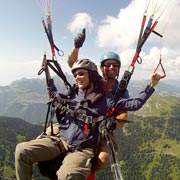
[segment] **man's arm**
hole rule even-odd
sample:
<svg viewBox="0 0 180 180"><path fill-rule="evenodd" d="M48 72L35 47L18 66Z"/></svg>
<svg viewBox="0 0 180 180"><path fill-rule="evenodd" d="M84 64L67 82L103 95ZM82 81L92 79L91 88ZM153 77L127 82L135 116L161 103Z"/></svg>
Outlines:
<svg viewBox="0 0 180 180"><path fill-rule="evenodd" d="M78 59L79 48L77 48L73 47L73 48L68 56L68 64L71 69L73 65Z"/></svg>
<svg viewBox="0 0 180 180"><path fill-rule="evenodd" d="M116 111L118 112L123 110L132 111L136 111L140 109L145 103L153 93L155 90L154 88L158 83L161 78L160 74L154 73L151 78L151 82L150 83L145 89L146 90L141 91L135 98L126 98L128 99L123 98L119 100L116 107Z"/></svg>
<svg viewBox="0 0 180 180"><path fill-rule="evenodd" d="M72 50L68 56L68 64L71 68L73 66L74 62L76 62L78 59L78 55L80 47L82 47L83 44L85 40L86 34L85 28L83 28L81 33L78 33L76 37L74 39L74 46Z"/></svg>

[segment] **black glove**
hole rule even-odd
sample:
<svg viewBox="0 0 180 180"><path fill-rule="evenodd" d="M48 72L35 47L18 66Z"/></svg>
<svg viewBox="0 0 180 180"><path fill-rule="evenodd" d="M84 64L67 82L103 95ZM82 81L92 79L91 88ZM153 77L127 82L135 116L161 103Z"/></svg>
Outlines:
<svg viewBox="0 0 180 180"><path fill-rule="evenodd" d="M116 120L113 118L109 118L107 119L102 121L99 126L99 131L100 133L105 130L109 131L107 132L112 132L116 127Z"/></svg>
<svg viewBox="0 0 180 180"><path fill-rule="evenodd" d="M101 133L105 132L103 131L106 130L106 125L107 121L106 120L102 120L99 125L99 132Z"/></svg>
<svg viewBox="0 0 180 180"><path fill-rule="evenodd" d="M83 28L81 33L78 33L76 37L74 39L74 44L75 48L79 48L82 47L83 44L85 40L86 35L86 31L85 28Z"/></svg>
<svg viewBox="0 0 180 180"><path fill-rule="evenodd" d="M106 127L108 131L112 132L116 127L116 120L113 118L111 118L107 120Z"/></svg>

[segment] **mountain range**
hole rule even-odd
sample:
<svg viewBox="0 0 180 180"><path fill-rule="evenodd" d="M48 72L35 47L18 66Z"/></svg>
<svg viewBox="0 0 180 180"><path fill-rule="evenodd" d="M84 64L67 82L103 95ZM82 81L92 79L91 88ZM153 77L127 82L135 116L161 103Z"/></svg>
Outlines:
<svg viewBox="0 0 180 180"><path fill-rule="evenodd" d="M130 122L123 127L115 130L114 134L119 148L117 156L119 161L124 179L139 180L180 180L180 126L180 90L179 81L172 82L162 81L157 85L155 93L138 112L128 113L128 119ZM0 180L16 180L15 176L14 153L16 144L23 141L27 141L35 138L42 132L44 128L42 124L45 119L47 108L47 104L48 100L47 95L45 79L20 79L22 80L15 81L8 86L0 86L0 155ZM128 87L129 92L131 97L138 93L149 81L131 81ZM96 180L112 180L112 175L110 167L109 166L96 174ZM39 173L36 164L33 169L33 180L44 180L46 179ZM66 90L62 81L55 77L55 83L62 93L66 91Z"/></svg>
<svg viewBox="0 0 180 180"><path fill-rule="evenodd" d="M45 121L46 114L47 108L47 103L49 102L47 93L46 80L44 79L29 79L23 78L23 79L12 82L9 86L0 86L0 115L5 116L16 117L21 118L28 122L33 123L40 123ZM64 92L67 90L66 89L62 80L57 77L54 77L54 80L57 87L60 92ZM70 80L73 79L71 76ZM74 83L70 81L70 83L72 83L73 84Z"/></svg>
<svg viewBox="0 0 180 180"><path fill-rule="evenodd" d="M180 180L180 173L179 169L180 165L180 113L180 98L171 96L163 97L156 93L145 105L144 107L135 113L129 113L128 118L131 121L123 127L115 130L114 132L119 149L117 155L118 162L120 163L122 172L124 179L139 180ZM0 179L5 180L16 180L15 176L14 153L16 144L23 141L27 141L36 138L39 134L43 132L44 128L41 124L32 124L22 119L14 117L0 116L0 158ZM111 164L103 170L96 173L96 180L112 180ZM36 165L33 166L33 180L45 180L46 178L41 175Z"/></svg>
<svg viewBox="0 0 180 180"><path fill-rule="evenodd" d="M33 123L41 123L45 121L46 114L48 106L47 107L48 100L46 83L45 79L27 79L23 78L23 79L12 82L9 86L0 86L0 116L5 116L16 117L21 118L28 122ZM158 94L162 96L171 96L180 97L180 80L162 81L157 85L155 94ZM131 80L128 87L130 97L133 97L142 90L149 81L145 80L138 81L136 80ZM67 91L62 80L55 76L54 80L57 87L58 91L63 93ZM65 75L72 85L74 82L73 77L67 74Z"/></svg>

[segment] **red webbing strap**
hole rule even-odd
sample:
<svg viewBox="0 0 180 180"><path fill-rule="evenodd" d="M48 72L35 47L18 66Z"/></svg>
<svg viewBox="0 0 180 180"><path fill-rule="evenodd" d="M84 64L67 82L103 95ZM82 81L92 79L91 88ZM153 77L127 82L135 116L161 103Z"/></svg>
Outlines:
<svg viewBox="0 0 180 180"><path fill-rule="evenodd" d="M91 171L87 179L85 180L95 180L95 174L92 172Z"/></svg>
<svg viewBox="0 0 180 180"><path fill-rule="evenodd" d="M143 16L142 23L141 22L141 27L138 39L138 41L135 54L133 58L132 62L130 66L134 66L136 61L137 60L139 55L139 52L140 48L139 50L141 40L143 36L144 27L146 22L146 11Z"/></svg>
<svg viewBox="0 0 180 180"><path fill-rule="evenodd" d="M46 20L42 19L42 23L45 30L45 32L49 41L51 49L52 55L52 59L54 59L55 55L55 50L57 51L59 56L63 56L64 54L64 52L63 51L58 49L58 48L54 43L52 32L52 23L51 18L49 15L47 18L47 27L45 21Z"/></svg>
<svg viewBox="0 0 180 180"><path fill-rule="evenodd" d="M114 96L114 101L112 106L105 116L110 117L114 114L115 110L114 109L119 99L120 98L121 98L126 90L127 87L131 77L134 71L134 67L137 60L138 62L139 55L141 51L141 49L144 44L148 38L152 31L154 31L155 28L158 22L157 19L153 24L153 15L150 17L146 27L144 31L144 27L146 20L146 16L145 12L142 21L140 32L137 45L135 54L134 55L133 59L129 67L129 68L130 69L125 71L123 76L121 80Z"/></svg>

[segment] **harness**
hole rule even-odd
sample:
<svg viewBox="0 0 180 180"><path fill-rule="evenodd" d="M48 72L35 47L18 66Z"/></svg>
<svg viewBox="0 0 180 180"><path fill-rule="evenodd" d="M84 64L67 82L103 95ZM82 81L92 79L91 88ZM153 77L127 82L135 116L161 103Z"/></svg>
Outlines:
<svg viewBox="0 0 180 180"><path fill-rule="evenodd" d="M91 105L103 96L102 95L101 93L96 93L94 92L90 94L82 101L81 102L77 102L68 98L65 98L61 96L61 95L54 99L52 103L56 108L61 109L62 112L66 112L65 111L71 114L71 116L86 123L87 124L94 123L102 121L105 117L105 116L92 117L92 116L85 115L81 113L77 113L79 112L77 111L81 106L85 107L93 113L98 115L97 111L94 110L88 107ZM68 102L72 102L76 103L75 109L73 110L67 107L66 104L66 103L70 103Z"/></svg>
<svg viewBox="0 0 180 180"><path fill-rule="evenodd" d="M50 114L49 120L49 124L51 124L51 135L54 135L53 130L53 124L52 120L55 113L56 114L57 120L60 124L63 117L64 117L66 113L69 113L70 116L77 120L83 122L79 124L79 125L83 123L85 136L86 135L88 135L88 131L90 126L92 127L92 134L95 134L97 131L97 129L96 128L103 120L108 119L103 115L99 116L98 112L94 109L92 109L94 103L98 100L103 96L102 92L93 92L86 96L86 98L79 102L76 101L70 98L77 93L78 89L78 87L76 86L72 86L71 89L67 95L61 94L59 93L51 102L48 109L49 109L48 114ZM91 115L87 115L78 110L85 109L90 111L88 112L92 112L93 116ZM97 142L93 142L94 152L96 152ZM69 104L72 103L74 104L74 108L70 108L66 105ZM46 130L44 130L44 134L46 135ZM96 129L96 131L94 131L95 129Z"/></svg>

